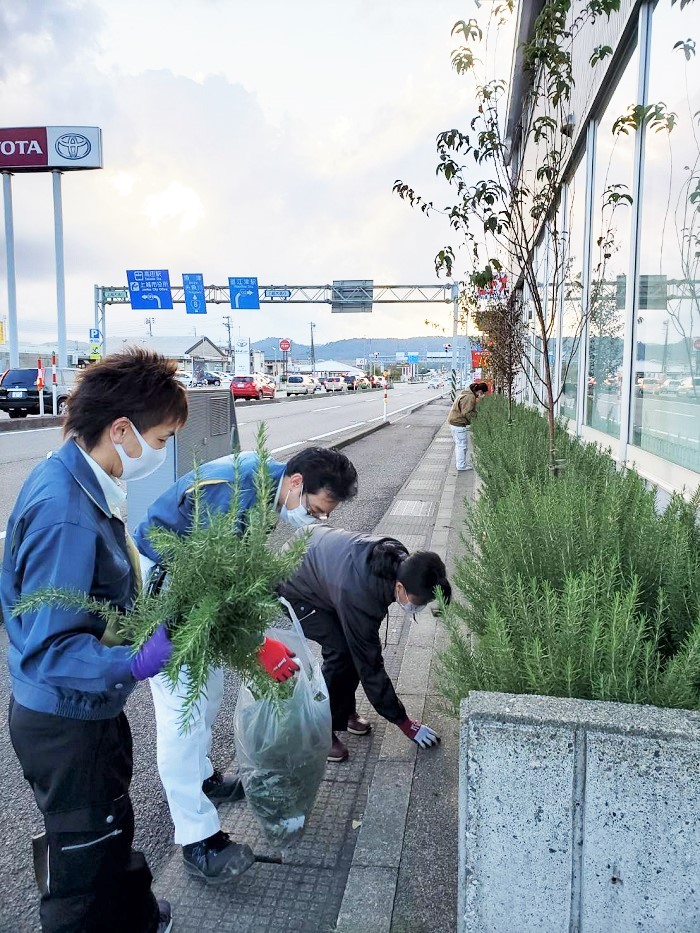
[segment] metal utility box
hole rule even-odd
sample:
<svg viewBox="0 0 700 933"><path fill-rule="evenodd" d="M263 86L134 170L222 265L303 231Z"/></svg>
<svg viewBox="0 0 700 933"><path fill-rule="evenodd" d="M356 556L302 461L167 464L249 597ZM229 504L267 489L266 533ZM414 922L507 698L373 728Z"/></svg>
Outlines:
<svg viewBox="0 0 700 933"><path fill-rule="evenodd" d="M167 444L167 456L164 465L147 477L127 484L128 529L132 532L145 517L150 504L179 478L192 470L196 463L203 464L239 450L239 445L235 406L230 389L222 388L199 388L188 390L189 415L187 423Z"/></svg>

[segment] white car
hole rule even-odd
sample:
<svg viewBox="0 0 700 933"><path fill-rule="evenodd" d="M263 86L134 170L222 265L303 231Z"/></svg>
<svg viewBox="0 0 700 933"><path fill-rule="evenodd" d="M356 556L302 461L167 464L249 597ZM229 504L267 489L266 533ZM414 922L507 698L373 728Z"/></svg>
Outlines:
<svg viewBox="0 0 700 933"><path fill-rule="evenodd" d="M176 378L187 388L191 388L196 385L196 383L193 374L190 372L181 370L176 372Z"/></svg>
<svg viewBox="0 0 700 933"><path fill-rule="evenodd" d="M313 393L326 391L325 387L318 377L313 376L306 377L313 386Z"/></svg>
<svg viewBox="0 0 700 933"><path fill-rule="evenodd" d="M300 394L307 395L312 394L316 391L313 381L307 376L294 374L288 376L286 384L286 392L287 396L294 394Z"/></svg>
<svg viewBox="0 0 700 933"><path fill-rule="evenodd" d="M347 392L347 385L342 376L332 376L326 378L324 381L325 388L327 392L339 392L343 393Z"/></svg>

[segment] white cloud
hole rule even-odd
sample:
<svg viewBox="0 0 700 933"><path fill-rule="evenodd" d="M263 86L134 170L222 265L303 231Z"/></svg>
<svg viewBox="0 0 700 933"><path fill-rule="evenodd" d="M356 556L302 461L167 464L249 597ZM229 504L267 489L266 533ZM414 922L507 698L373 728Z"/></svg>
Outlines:
<svg viewBox="0 0 700 933"><path fill-rule="evenodd" d="M202 271L208 283L224 284L229 275L258 275L262 284L323 284L342 277L373 278L384 285L434 282L433 256L450 239L446 223L411 210L390 190L396 177L408 181L439 204L449 200L447 190L434 176L436 134L464 120L466 85L450 70L451 24L465 13L457 0L376 4L366 0L337 4L312 0L260 0L255 4L197 0L153 1L40 0L42 17L2 14L0 36L13 52L0 66L5 125L82 124L103 126L105 170L63 176L69 332L81 338L92 322L93 285L123 285L127 268L168 268L175 283L183 271ZM14 178L20 311L24 340L34 336L38 318L46 321L44 336L51 338L55 320L50 185L43 175ZM294 306L240 316L253 339L278 332L303 340L313 315L328 340L352 335L361 327L378 336L425 332L426 306L376 306L372 317L330 315L328 306ZM108 323L111 333L133 334L143 329L142 315L125 308L111 308ZM194 325L177 309L158 320L157 333L184 333ZM218 306L197 327L221 339L226 308ZM5 280L0 281L0 315L6 310Z"/></svg>

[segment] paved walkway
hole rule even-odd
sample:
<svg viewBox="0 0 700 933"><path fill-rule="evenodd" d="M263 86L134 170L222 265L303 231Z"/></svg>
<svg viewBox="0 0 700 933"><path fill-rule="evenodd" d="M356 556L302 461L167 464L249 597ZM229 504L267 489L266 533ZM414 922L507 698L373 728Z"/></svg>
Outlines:
<svg viewBox="0 0 700 933"><path fill-rule="evenodd" d="M212 888L184 874L179 847L155 880L156 892L172 901L176 933L207 933L212 930L235 933L398 933L449 933L456 929L457 811L458 723L441 712L434 682L435 651L440 647L442 634L438 621L426 610L408 630L399 609L389 612L385 664L412 718L422 718L443 736L438 750L420 751L399 730L376 715L360 690L358 707L374 721L371 737L342 736L350 748L349 762L328 765L303 841L279 863L244 802L220 806L222 825L238 841L250 843L257 856L271 859L257 863L236 883ZM429 548L440 552L453 573L465 498L471 491L473 473L456 474L449 429L441 427L415 470L374 531L395 536L412 550ZM406 418L406 427L425 418L419 410Z"/></svg>

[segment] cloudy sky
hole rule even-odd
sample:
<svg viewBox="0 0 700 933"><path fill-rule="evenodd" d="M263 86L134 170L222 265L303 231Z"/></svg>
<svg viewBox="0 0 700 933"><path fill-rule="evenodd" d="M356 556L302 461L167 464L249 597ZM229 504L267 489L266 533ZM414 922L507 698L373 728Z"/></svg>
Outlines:
<svg viewBox="0 0 700 933"><path fill-rule="evenodd" d="M103 127L104 170L63 175L68 336L85 340L93 319L93 284L124 285L126 268L169 268L172 282L181 283L181 272L202 272L207 284L226 284L228 276L257 276L261 284L317 285L344 278L372 278L378 284L426 284L436 281L432 257L450 238L443 218L426 219L391 193L395 178L404 179L440 204L449 202L444 183L435 179L435 137L440 130L465 125L470 108L468 83L450 69L450 52L458 43L449 33L454 21L476 15L473 0L142 0L33 0L5 5L0 13L0 84L3 126L94 125ZM232 312L243 336L283 335L305 342L313 318L318 342L356 335L406 336L427 332L423 318L450 320L443 306L376 305L371 315L332 315L327 305L264 306L261 312L237 312L211 305L207 319L189 317L179 310L159 312L153 334L201 334L223 340L222 316ZM17 176L13 178L20 340L52 339L56 329L51 183L49 174ZM143 335L145 313L113 305L108 312L109 334ZM3 240L0 274L0 317L8 312Z"/></svg>

